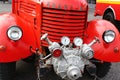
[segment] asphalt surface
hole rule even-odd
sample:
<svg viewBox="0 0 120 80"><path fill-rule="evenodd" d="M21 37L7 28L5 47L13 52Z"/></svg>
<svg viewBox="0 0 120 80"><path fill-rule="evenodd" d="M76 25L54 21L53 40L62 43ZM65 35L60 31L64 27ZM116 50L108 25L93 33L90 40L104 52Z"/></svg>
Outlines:
<svg viewBox="0 0 120 80"><path fill-rule="evenodd" d="M36 78L35 71L35 66L32 64L26 63L22 61L18 61L17 63L17 67L16 72L15 80L36 80L36 79L35 76ZM120 80L120 63L112 63L111 69L110 69L108 74L103 78L99 79L102 80ZM11 3L10 5L7 1L4 5L0 0L0 13L10 12L11 10ZM47 74L45 74L47 75L43 77L42 80L60 80L62 79L58 78L56 74L52 71L51 71ZM101 17L94 17L93 15L94 9L89 9L89 13L88 20L89 21L93 19L101 19ZM86 73L86 75L85 73L82 79L78 79L81 80L94 80L94 78L90 76L90 75Z"/></svg>

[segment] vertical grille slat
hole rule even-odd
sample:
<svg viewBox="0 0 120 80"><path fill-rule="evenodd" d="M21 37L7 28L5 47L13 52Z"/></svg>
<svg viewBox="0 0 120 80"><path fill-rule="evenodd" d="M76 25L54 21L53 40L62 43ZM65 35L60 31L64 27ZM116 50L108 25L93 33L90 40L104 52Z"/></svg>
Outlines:
<svg viewBox="0 0 120 80"><path fill-rule="evenodd" d="M59 9L49 8L43 7L42 20L41 34L47 33L49 34L48 38L49 37L51 41L61 42L60 41L61 37L66 36L68 36L72 42L75 37L79 37L83 38L84 32L86 25L87 11L81 11L65 10ZM45 46L48 44L44 41L42 41L42 45Z"/></svg>

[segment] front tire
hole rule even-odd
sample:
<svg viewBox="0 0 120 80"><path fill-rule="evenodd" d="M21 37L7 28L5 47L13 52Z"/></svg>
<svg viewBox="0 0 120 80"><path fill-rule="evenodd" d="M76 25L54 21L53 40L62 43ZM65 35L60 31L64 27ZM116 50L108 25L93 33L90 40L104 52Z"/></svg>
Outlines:
<svg viewBox="0 0 120 80"><path fill-rule="evenodd" d="M96 75L100 78L102 78L107 75L107 74L111 68L111 63L107 62L103 62L105 63L95 63L97 70Z"/></svg>
<svg viewBox="0 0 120 80"><path fill-rule="evenodd" d="M109 21L115 25L119 32L120 32L120 21L115 20L115 18L113 12L108 12L104 14L103 19L104 19L108 21Z"/></svg>
<svg viewBox="0 0 120 80"><path fill-rule="evenodd" d="M15 73L16 69L16 62L13 62L9 63L0 63L0 80L13 80L14 78Z"/></svg>
<svg viewBox="0 0 120 80"><path fill-rule="evenodd" d="M115 20L113 12L107 12L109 13L105 13L103 17L103 19L104 19L109 21L115 25Z"/></svg>
<svg viewBox="0 0 120 80"><path fill-rule="evenodd" d="M35 63L36 62L35 59L36 55L34 54L28 57L29 58L22 59L24 62L29 63Z"/></svg>

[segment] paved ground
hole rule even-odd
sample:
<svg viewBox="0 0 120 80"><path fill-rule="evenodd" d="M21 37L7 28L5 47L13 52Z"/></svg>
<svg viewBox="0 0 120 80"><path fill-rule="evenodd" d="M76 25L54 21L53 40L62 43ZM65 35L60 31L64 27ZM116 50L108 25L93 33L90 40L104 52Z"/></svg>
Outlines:
<svg viewBox="0 0 120 80"><path fill-rule="evenodd" d="M2 1L0 1L0 13L2 13L6 12L11 11L11 3L10 5L7 1L4 5Z"/></svg>
<svg viewBox="0 0 120 80"><path fill-rule="evenodd" d="M22 61L18 61L20 62L17 62L17 67L16 76L16 80L35 80L35 68L33 64L29 64ZM111 68L109 72L104 78L100 79L101 80L120 80L120 63L112 63L112 64ZM11 11L11 3L10 5L7 1L6 4L3 4L0 0L0 13L9 12ZM53 77L56 76L53 72L49 72L51 73L48 73L46 79L45 77L41 80L61 80L57 78L59 77ZM93 14L94 9L89 9L89 15L88 20L92 20L93 18L96 19L101 19L101 17L94 17ZM87 74L86 73L82 79L78 79L81 80L92 80L94 79Z"/></svg>

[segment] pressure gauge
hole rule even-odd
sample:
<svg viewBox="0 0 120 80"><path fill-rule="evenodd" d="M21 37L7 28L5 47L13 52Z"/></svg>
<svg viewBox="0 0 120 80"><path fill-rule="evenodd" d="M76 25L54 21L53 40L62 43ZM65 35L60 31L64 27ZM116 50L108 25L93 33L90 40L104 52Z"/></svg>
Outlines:
<svg viewBox="0 0 120 80"><path fill-rule="evenodd" d="M65 36L64 35L61 39L61 43L66 46L69 45L70 41L69 37Z"/></svg>
<svg viewBox="0 0 120 80"><path fill-rule="evenodd" d="M75 38L74 39L74 44L77 46L81 46L83 44L83 40L81 38L77 37Z"/></svg>

